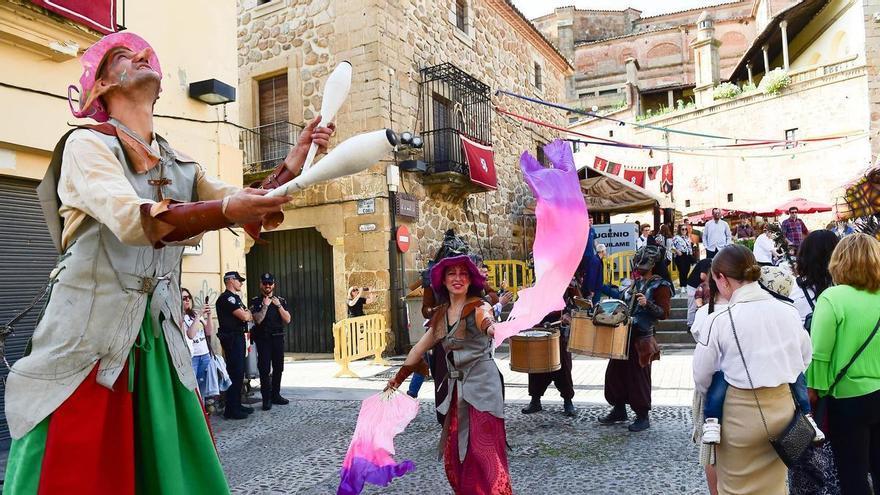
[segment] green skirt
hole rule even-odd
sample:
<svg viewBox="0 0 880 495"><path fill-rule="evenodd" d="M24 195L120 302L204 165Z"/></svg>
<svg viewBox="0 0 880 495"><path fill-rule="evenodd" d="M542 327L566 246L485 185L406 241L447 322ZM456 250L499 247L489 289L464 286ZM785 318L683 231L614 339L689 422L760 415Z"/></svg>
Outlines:
<svg viewBox="0 0 880 495"><path fill-rule="evenodd" d="M96 383L97 365L72 395L48 417L23 437L12 442L7 465L3 494L19 495L68 493L159 494L225 494L229 491L203 409L196 392L183 387L172 364L163 334L154 332L148 306L126 371L121 374L112 391Z"/></svg>

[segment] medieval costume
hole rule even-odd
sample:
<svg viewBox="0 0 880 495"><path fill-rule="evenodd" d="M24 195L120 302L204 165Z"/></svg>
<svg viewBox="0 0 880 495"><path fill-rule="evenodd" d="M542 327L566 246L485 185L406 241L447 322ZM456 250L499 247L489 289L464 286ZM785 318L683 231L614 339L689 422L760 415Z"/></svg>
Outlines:
<svg viewBox="0 0 880 495"><path fill-rule="evenodd" d="M422 282L423 296L421 310L423 317L429 320L436 314L440 307L431 284L431 270L442 259L453 256L466 255L469 251L469 246L463 238L455 234L454 229L448 229L434 259L422 273ZM430 375L434 377L435 407L439 407L444 401L447 394L446 382L438 378L446 377L448 371L446 366L445 351L441 342L437 342L427 354L427 361L430 371ZM445 421L445 415L438 411L437 416L438 423L443 425Z"/></svg>
<svg viewBox="0 0 880 495"><path fill-rule="evenodd" d="M77 117L90 117L102 124L70 130L57 144L49 169L38 191L53 241L62 255L51 275L51 295L34 333L29 354L17 361L10 371L6 387L6 412L12 439L3 493L225 493L229 491L199 398L189 350L183 331L180 286L182 242L197 242L203 232L231 226L223 211L225 200L240 189L207 177L201 166L172 147L158 134L149 144L109 114L94 89L107 53L129 50L151 70L161 75L159 62L146 41L130 32L107 35L83 54L82 95ZM269 180L286 181L294 177L282 163Z"/></svg>
<svg viewBox="0 0 880 495"><path fill-rule="evenodd" d="M613 407L613 411L599 419L601 424L608 425L627 421L626 407L628 403L636 415L636 420L629 427L630 431L643 431L650 426L648 415L651 405L651 362L659 358L659 347L654 336L655 327L658 320L668 318L673 289L670 283L652 271L656 264L666 262L662 252L655 246L645 246L638 251L633 260L634 283L621 295L623 299L630 302L631 327L628 360L610 360L606 370L605 381L605 398ZM644 295L644 304L639 304L639 295Z"/></svg>
<svg viewBox="0 0 880 495"><path fill-rule="evenodd" d="M559 340L561 368L557 371L546 373L528 373L528 391L531 401L529 405L521 410L523 414L531 414L542 410L541 398L550 384L554 383L564 402L563 410L565 415L571 417L575 415L575 410L572 400L575 395L572 374L572 355L568 348L571 326L570 320L571 312L576 309L575 300L582 299L577 276L566 291L564 298L567 307L561 312L553 312L544 319L545 324L562 320Z"/></svg>
<svg viewBox="0 0 880 495"><path fill-rule="evenodd" d="M456 494L503 495L512 493L507 458L504 416L503 380L492 355L493 346L491 329L493 322L491 310L479 296L486 282L469 256L453 256L440 261L431 268L431 286L441 302L431 319L429 331L410 353L404 366L390 382L389 386L396 388L421 365L420 352L439 342L444 347L447 375L435 379L445 383L448 392L437 410L446 416L440 446L449 483ZM443 282L447 269L464 266L469 273L470 284L458 320L450 321L449 311L453 303Z"/></svg>

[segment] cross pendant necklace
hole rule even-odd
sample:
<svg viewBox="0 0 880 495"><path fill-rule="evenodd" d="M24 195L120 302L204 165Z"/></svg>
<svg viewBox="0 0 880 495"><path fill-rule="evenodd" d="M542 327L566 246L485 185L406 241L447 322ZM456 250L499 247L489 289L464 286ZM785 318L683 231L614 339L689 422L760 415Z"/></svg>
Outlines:
<svg viewBox="0 0 880 495"><path fill-rule="evenodd" d="M147 181L149 185L156 187L157 194L159 202L160 200L161 202L164 198L162 187L172 184L172 180L164 177L164 161L161 159L159 163L154 169L158 168L159 172L159 178L154 179L152 178ZM152 175L152 168L149 173Z"/></svg>

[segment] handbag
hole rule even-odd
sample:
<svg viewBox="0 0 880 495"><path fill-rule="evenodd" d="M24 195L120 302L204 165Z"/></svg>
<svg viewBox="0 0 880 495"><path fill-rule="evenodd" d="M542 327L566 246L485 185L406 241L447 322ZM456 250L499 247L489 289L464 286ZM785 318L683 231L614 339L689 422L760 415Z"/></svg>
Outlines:
<svg viewBox="0 0 880 495"><path fill-rule="evenodd" d="M809 314L805 316L804 322L804 326L805 330L809 333L811 332L811 325L813 314L815 310L815 303L810 297L808 292L806 286L801 283L800 280L796 279L796 283L801 289L810 307L811 311Z"/></svg>
<svg viewBox="0 0 880 495"><path fill-rule="evenodd" d="M776 437L771 435L744 357L736 331L731 311L728 309L729 316L735 341L743 363L750 386L752 388L764 428L770 442L777 454L786 466L790 468L795 465L804 455L811 444L815 435L815 430L806 418L798 403L792 397L795 407L795 413L793 418L782 432Z"/></svg>
<svg viewBox="0 0 880 495"><path fill-rule="evenodd" d="M205 392L205 396L203 399L214 397L220 394L220 387L218 377L217 363L212 355L209 359L206 381Z"/></svg>
<svg viewBox="0 0 880 495"><path fill-rule="evenodd" d="M212 355L212 360L215 366L219 387L220 391L226 391L231 386L232 382L227 370L225 362L222 356Z"/></svg>
<svg viewBox="0 0 880 495"><path fill-rule="evenodd" d="M258 362L258 353L257 348L252 339L248 348L248 353L246 357L245 368L245 377L249 379L254 379L259 377Z"/></svg>

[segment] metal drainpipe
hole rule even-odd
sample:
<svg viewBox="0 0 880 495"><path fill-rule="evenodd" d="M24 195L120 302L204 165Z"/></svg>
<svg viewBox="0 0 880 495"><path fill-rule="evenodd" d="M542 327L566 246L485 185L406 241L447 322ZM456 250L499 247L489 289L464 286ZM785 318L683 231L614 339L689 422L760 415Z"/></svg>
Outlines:
<svg viewBox="0 0 880 495"><path fill-rule="evenodd" d="M396 205L396 192L389 190L389 209L391 228L391 234L388 247L389 253L391 312L391 328L395 338L395 344L394 348L396 354L403 354L409 346L409 337L407 321L403 307L401 287L401 274L405 269L405 259L398 251L396 239L397 229L395 203ZM395 153L395 163L398 161Z"/></svg>

